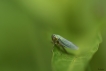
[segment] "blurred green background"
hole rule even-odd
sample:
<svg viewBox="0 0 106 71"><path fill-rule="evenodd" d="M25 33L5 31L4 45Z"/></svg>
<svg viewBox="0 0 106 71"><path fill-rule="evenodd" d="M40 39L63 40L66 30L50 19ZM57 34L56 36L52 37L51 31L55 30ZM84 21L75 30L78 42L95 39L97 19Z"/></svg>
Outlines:
<svg viewBox="0 0 106 71"><path fill-rule="evenodd" d="M68 38L77 43L76 40L79 42L82 41L84 42L83 39L90 35L92 35L96 33L101 33L102 35L102 42L100 45L98 50L94 55L90 63L91 71L98 71L98 68L102 68L105 71L106 63L106 58L105 53L106 47L105 49L106 35L105 31L106 15L106 1L104 0L50 0L52 1L46 0L0 0L0 71L52 71L51 63L52 53L52 48L51 39L51 35L55 33L63 36ZM80 43L80 45L84 45L82 44Z"/></svg>

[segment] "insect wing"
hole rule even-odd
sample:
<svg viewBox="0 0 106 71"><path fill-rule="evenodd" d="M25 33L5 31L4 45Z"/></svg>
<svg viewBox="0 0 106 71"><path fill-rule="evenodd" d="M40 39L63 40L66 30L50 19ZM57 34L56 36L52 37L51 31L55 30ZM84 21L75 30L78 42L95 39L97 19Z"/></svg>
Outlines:
<svg viewBox="0 0 106 71"><path fill-rule="evenodd" d="M71 48L77 50L79 48L71 42L60 36L59 41L60 44L66 47Z"/></svg>

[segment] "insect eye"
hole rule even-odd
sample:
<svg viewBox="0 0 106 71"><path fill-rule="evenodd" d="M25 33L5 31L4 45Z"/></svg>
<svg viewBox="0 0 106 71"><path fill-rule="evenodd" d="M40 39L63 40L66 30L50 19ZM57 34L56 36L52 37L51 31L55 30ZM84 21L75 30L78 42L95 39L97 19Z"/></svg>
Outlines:
<svg viewBox="0 0 106 71"><path fill-rule="evenodd" d="M52 34L51 38L55 37L53 36Z"/></svg>
<svg viewBox="0 0 106 71"><path fill-rule="evenodd" d="M51 37L53 41L55 38L55 36L53 35Z"/></svg>

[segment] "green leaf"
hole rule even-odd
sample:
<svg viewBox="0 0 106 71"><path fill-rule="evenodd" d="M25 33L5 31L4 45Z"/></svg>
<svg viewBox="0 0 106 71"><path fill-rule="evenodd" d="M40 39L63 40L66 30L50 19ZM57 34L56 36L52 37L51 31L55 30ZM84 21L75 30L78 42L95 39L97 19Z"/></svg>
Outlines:
<svg viewBox="0 0 106 71"><path fill-rule="evenodd" d="M85 42L86 43L82 42L79 42L79 46L78 44L79 50L72 50L68 48L62 49L62 47L56 46L54 47L53 51L52 64L54 71L85 71L89 63L89 62L94 54L98 49L98 47L101 41L101 37L99 35L100 34L95 35L95 37L93 37L89 38L89 35L88 37L89 39L84 40Z"/></svg>

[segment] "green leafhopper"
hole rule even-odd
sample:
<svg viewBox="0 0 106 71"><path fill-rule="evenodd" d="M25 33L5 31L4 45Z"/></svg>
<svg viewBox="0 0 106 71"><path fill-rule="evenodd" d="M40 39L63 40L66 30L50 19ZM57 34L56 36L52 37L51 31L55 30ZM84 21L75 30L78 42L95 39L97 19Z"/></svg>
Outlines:
<svg viewBox="0 0 106 71"><path fill-rule="evenodd" d="M72 48L70 49L78 50L78 47L71 42L64 38L59 35L53 34L51 37L54 45L59 45L63 47Z"/></svg>

